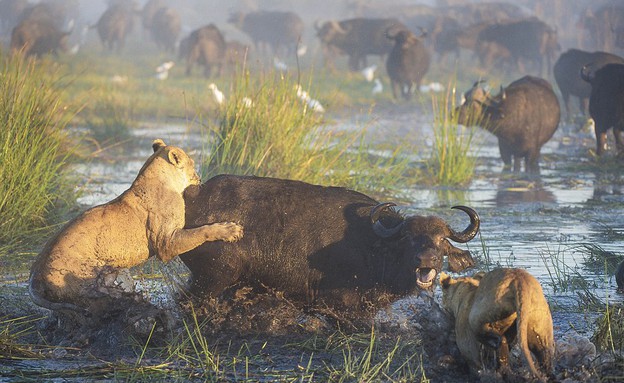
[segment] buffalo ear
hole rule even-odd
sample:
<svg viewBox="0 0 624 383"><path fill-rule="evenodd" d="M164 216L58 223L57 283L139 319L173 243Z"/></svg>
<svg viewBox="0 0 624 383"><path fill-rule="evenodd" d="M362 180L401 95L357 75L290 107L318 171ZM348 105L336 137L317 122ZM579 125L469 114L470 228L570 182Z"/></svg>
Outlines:
<svg viewBox="0 0 624 383"><path fill-rule="evenodd" d="M158 138L153 141L152 146L154 152L158 151L161 148L165 147L166 145L162 139Z"/></svg>
<svg viewBox="0 0 624 383"><path fill-rule="evenodd" d="M468 251L460 251L458 252L452 252L448 254L448 267L450 271L455 272L460 272L475 265L475 261L474 260Z"/></svg>

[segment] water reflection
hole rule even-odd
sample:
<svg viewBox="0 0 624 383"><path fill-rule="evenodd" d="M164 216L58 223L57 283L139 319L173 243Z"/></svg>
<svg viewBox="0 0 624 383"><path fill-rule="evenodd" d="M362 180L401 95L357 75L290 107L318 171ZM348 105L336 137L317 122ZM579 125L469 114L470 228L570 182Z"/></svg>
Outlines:
<svg viewBox="0 0 624 383"><path fill-rule="evenodd" d="M504 207L516 204L532 204L539 203L556 204L557 200L555 194L546 188L544 186L541 182L521 181L515 181L509 182L500 182L495 198L496 206L499 207Z"/></svg>

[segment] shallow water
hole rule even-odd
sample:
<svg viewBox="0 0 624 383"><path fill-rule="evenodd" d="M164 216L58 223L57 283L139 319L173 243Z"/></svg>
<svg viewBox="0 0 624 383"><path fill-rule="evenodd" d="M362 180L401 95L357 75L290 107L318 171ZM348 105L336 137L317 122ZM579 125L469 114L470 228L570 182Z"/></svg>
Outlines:
<svg viewBox="0 0 624 383"><path fill-rule="evenodd" d="M587 263L589 248L597 248L616 253L621 259L624 239L624 198L619 181L620 174L595 174L578 166L591 161L589 151L595 145L593 135L564 124L542 150L541 175L538 179L503 172L496 139L493 135L479 129L474 133L472 153L479 158L474 180L467 187L459 189L433 188L415 184L405 191L411 203L400 208L408 214L437 214L447 219L460 230L466 223L464 214L448 208L460 203L473 207L481 216L481 244L478 238L465 246L490 267L497 265L526 268L539 279L550 302L556 307L577 312L585 311L577 293L589 292L603 302L624 302L624 296L616 293L615 278L605 274L605 266ZM99 158L87 165L79 165L75 168L87 180L80 202L88 206L108 201L127 189L145 160L151 152L151 140L160 136L168 143L183 147L199 162L202 151L202 139L198 134L182 125L147 125L133 130L136 150L104 152ZM415 160L426 160L431 152L433 141L431 116L418 107L396 106L383 111L338 118L331 123L334 129L367 129L370 140L393 139L408 141L412 146ZM583 315L571 318L561 314L560 325L575 322L575 328L585 328L592 326Z"/></svg>

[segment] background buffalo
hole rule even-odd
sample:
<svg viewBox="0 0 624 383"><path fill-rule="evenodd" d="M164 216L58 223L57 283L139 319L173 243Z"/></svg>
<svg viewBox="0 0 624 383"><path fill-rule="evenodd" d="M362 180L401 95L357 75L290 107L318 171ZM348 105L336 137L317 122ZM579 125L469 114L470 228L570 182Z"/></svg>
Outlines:
<svg viewBox="0 0 624 383"><path fill-rule="evenodd" d="M522 159L525 163L525 171L535 173L539 172L539 160L541 147L552 137L558 126L560 118L560 107L556 96L551 86L545 79L530 76L526 76L513 82L506 88L502 88L498 95L492 96L489 91L480 86L478 82L465 95L465 101L458 109L458 117L459 123L470 124L475 122L475 118L480 120L480 124L498 138L500 153L506 168L510 168L513 160L513 168L515 172L520 171Z"/></svg>
<svg viewBox="0 0 624 383"><path fill-rule="evenodd" d="M569 49L560 56L553 68L553 73L557 84L561 92L568 119L571 117L570 106L570 96L578 97L580 113L588 114L589 99L591 92L591 85L580 77L582 67L588 67L591 71L595 71L610 63L619 63L624 64L624 58L610 53L598 51L596 52L588 52L577 49Z"/></svg>
<svg viewBox="0 0 624 383"><path fill-rule="evenodd" d="M386 32L394 33L408 28L395 18L383 19L356 18L339 21L328 21L320 25L316 24L317 35L323 47L325 62L330 68L334 68L334 60L337 54L344 54L348 56L349 69L358 70L367 65L367 55L374 55L385 57L392 49L394 45L387 37Z"/></svg>
<svg viewBox="0 0 624 383"><path fill-rule="evenodd" d="M246 34L252 39L255 48L258 53L280 55L286 55L293 54L296 50L297 45L302 37L304 29L304 23L298 15L292 12L270 11L259 11L247 13L240 12L232 14L228 21Z"/></svg>
<svg viewBox="0 0 624 383"><path fill-rule="evenodd" d="M624 129L624 64L611 63L604 66L593 73L586 66L581 72L583 79L589 82L592 87L589 104L589 111L591 116L595 122L595 130L597 145L597 154L602 155L607 149L606 133L613 128L618 155L624 155L624 142L622 136Z"/></svg>
<svg viewBox="0 0 624 383"><path fill-rule="evenodd" d="M395 42L394 46L387 58L386 65L387 73L391 80L393 95L396 100L400 94L408 101L414 92L419 90L422 79L428 71L430 63L430 57L427 49L421 40L408 30L401 30L393 34L389 33L387 37Z"/></svg>

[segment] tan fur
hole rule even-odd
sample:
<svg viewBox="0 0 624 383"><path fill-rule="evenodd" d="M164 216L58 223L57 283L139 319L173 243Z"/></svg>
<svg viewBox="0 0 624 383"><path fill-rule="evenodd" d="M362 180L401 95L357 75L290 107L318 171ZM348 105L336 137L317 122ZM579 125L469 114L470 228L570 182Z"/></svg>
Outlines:
<svg viewBox="0 0 624 383"><path fill-rule="evenodd" d="M525 270L504 268L499 268L484 274L478 273L475 278L465 277L454 279L444 273L439 277L443 292L442 305L454 315L457 344L463 356L479 368L482 364L480 358L482 345L496 348L499 367L506 368L509 348L517 333L520 348L531 371L536 378L545 379L535 366L530 352L534 353L542 371L548 376L552 371L555 348L551 313L539 282Z"/></svg>
<svg viewBox="0 0 624 383"><path fill-rule="evenodd" d="M185 222L185 209L183 192L188 186L200 184L199 177L195 171L193 160L180 148L166 145L158 138L153 144L154 153L144 164L130 188L112 201L89 209L68 223L48 242L31 267L30 290L34 302L41 306L54 310L72 309L87 314L102 308L96 308L96 301L104 295L111 295L100 284L120 284L114 280L123 270L143 263L151 256L157 256L165 262L208 241L235 241L242 237L242 227L234 223L217 223L190 229L183 229ZM114 305L114 299L104 301Z"/></svg>

